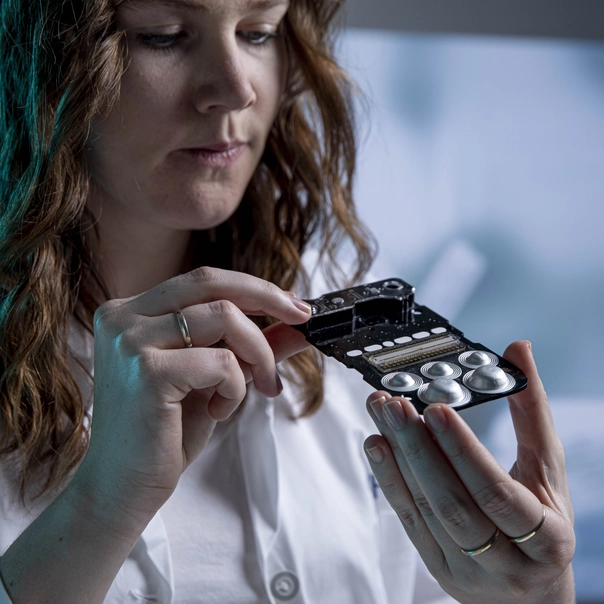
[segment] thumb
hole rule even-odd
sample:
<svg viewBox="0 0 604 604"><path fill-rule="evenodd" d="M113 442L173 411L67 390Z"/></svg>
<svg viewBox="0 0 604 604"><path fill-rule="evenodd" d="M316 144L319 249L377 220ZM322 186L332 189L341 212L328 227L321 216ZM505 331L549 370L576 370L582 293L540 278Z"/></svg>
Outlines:
<svg viewBox="0 0 604 604"><path fill-rule="evenodd" d="M264 329L263 333L272 349L275 357L275 361L277 364L286 359L311 346L306 340L302 333L292 327L281 322L278 322Z"/></svg>
<svg viewBox="0 0 604 604"><path fill-rule="evenodd" d="M547 462L548 460L558 465L561 454L563 459L562 445L555 429L550 406L533 357L531 343L525 340L512 343L506 350L502 356L517 366L528 377L528 385L526 389L508 398L509 405L519 448L519 462L522 457L522 452L530 452Z"/></svg>

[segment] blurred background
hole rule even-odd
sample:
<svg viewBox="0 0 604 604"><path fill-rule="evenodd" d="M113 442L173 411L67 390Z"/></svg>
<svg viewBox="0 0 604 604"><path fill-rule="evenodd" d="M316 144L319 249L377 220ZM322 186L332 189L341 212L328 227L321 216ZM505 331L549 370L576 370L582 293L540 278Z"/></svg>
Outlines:
<svg viewBox="0 0 604 604"><path fill-rule="evenodd" d="M339 58L363 89L367 100L359 106L361 143L356 195L360 214L379 240L381 250L372 275L378 278L399 276L417 287L417 300L441 313L469 337L501 353L515 339L531 339L565 450L576 516L577 550L574 563L579 603L604 604L604 24L604 1L494 2L479 0L382 0L376 4L355 0L349 3L345 30L339 42ZM515 459L515 439L505 399L463 412L465 419L508 470Z"/></svg>

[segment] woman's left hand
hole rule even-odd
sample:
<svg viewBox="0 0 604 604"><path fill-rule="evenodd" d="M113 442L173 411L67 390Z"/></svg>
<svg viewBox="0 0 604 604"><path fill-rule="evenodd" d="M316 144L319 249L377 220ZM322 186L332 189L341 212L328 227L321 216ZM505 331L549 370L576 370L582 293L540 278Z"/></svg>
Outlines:
<svg viewBox="0 0 604 604"><path fill-rule="evenodd" d="M563 447L555 431L549 405L532 356L530 342L514 342L503 355L528 375L528 388L508 399L518 443L518 457L510 473L506 472L480 442L457 412L445 405L432 405L425 410L425 424L410 402L381 391L370 395L367 407L382 435L369 436L365 445L374 474L390 504L397 513L408 535L433 575L450 595L462 603L488 602L493 604L518 603L570 604L575 601L571 561L574 551L573 513L566 476ZM516 544L510 540L530 533L540 524L545 509L545 520L532 538ZM461 550L475 550L491 541L498 531L498 537L485 551L471 557Z"/></svg>

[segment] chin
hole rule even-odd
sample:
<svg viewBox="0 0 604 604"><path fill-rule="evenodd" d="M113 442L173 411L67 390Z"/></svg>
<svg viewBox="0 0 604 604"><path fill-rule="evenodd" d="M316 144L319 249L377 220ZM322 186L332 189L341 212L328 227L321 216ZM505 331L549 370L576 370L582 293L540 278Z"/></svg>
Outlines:
<svg viewBox="0 0 604 604"><path fill-rule="evenodd" d="M207 204L203 204L192 216L185 217L183 227L194 230L205 230L217 227L226 222L235 212L239 204L239 202L230 207L223 206L218 208L208 208Z"/></svg>
<svg viewBox="0 0 604 604"><path fill-rule="evenodd" d="M245 190L234 192L221 188L218 192L214 191L209 194L206 189L203 193L199 192L193 196L191 205L194 209L192 219L188 224L194 224L194 230L201 230L213 228L225 222L235 213L241 202Z"/></svg>

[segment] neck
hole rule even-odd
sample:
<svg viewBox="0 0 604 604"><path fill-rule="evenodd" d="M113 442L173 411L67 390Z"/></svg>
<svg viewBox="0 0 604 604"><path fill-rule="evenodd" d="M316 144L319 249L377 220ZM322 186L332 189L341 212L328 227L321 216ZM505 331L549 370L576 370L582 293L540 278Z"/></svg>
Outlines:
<svg viewBox="0 0 604 604"><path fill-rule="evenodd" d="M189 246L191 231L165 228L155 224L141 221L140 217L130 214L126 208L107 204L100 212L98 204L90 206L96 218L96 230L98 237L94 233L90 243L94 256L94 262L99 267L111 298L126 298L138 295L166 280L192 269Z"/></svg>

